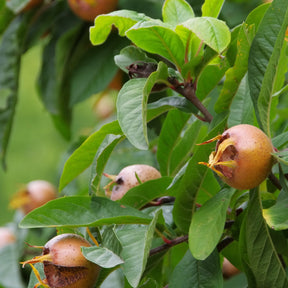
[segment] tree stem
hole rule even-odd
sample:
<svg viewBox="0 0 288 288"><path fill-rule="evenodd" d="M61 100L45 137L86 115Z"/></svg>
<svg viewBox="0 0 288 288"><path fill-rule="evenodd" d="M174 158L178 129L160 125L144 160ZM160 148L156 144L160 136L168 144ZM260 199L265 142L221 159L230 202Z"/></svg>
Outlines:
<svg viewBox="0 0 288 288"><path fill-rule="evenodd" d="M166 243L160 246L150 250L150 252L149 256L151 256L159 253L169 249L170 248L177 245L187 241L188 239L188 235L183 235L185 236L178 237L172 240L170 240L169 244Z"/></svg>
<svg viewBox="0 0 288 288"><path fill-rule="evenodd" d="M172 85L175 91L182 95L183 96L193 104L204 116L204 118L200 118L204 121L209 123L212 121L213 117L207 109L197 97L195 93L196 90L195 83L188 82L184 84L184 87L178 83L178 81L174 79L169 79L169 81Z"/></svg>

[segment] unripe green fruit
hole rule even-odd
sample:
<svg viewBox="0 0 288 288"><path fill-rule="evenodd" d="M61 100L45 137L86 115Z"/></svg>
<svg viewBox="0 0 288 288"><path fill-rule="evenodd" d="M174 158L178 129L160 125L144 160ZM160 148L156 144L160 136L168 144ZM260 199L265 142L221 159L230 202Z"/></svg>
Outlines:
<svg viewBox="0 0 288 288"><path fill-rule="evenodd" d="M246 124L242 124L234 126L227 130L221 135L210 140L218 140L216 147L215 152L212 152L209 158L209 163L200 162L200 164L205 164L219 175L225 183L237 189L251 189L262 183L268 175L273 165L273 158L272 154L274 150L271 141L263 131L254 126Z"/></svg>
<svg viewBox="0 0 288 288"><path fill-rule="evenodd" d="M160 178L161 176L160 172L158 170L151 166L143 164L138 164L134 165L131 165L126 167L122 169L116 177L114 177L113 182L115 184L112 190L111 196L111 200L118 200L122 198L126 193L127 191L136 186L144 182L155 179Z"/></svg>

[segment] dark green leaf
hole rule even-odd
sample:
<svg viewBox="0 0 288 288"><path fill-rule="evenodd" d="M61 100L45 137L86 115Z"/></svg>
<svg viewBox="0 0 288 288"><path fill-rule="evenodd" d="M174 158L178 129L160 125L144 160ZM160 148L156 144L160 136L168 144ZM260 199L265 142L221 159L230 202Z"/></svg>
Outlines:
<svg viewBox="0 0 288 288"><path fill-rule="evenodd" d="M160 166L160 171L162 175L173 175L173 171L170 170L170 164L172 155L175 147L182 137L183 131L186 126L188 121L191 117L191 115L180 111L181 110L173 110L169 112L161 129L158 146L157 153L157 159Z"/></svg>
<svg viewBox="0 0 288 288"><path fill-rule="evenodd" d="M189 161L185 173L182 177L180 181L179 188L177 188L177 195L174 207L173 214L175 222L180 229L185 232L188 233L192 216L194 212L195 207L196 203L196 198L202 186L206 176L208 172L208 168L206 166L198 164L198 162L208 161L209 156L213 149L213 143L197 147L194 151L193 155ZM217 135L222 134L225 126L226 126L227 118L224 118L205 138L202 142L211 139ZM214 187L211 187L211 191Z"/></svg>
<svg viewBox="0 0 288 288"><path fill-rule="evenodd" d="M158 82L162 80L166 81L168 77L168 72L166 64L160 61L157 71L151 73L148 78L138 78L132 79L126 82L123 86L119 92L117 100L117 115L119 123L123 132L132 145L139 149L146 150L148 147L147 122L147 106L148 98L151 92L154 85Z"/></svg>
<svg viewBox="0 0 288 288"><path fill-rule="evenodd" d="M177 288L181 287L190 288L198 287L205 288L214 288L223 286L223 279L220 264L220 260L217 251L215 251L209 255L206 259L202 261L196 259L192 256L190 251L187 251L183 258L176 267L172 274L171 279L169 284L169 288Z"/></svg>
<svg viewBox="0 0 288 288"><path fill-rule="evenodd" d="M147 215L137 210L130 207L126 207L122 206L118 203L103 197L97 197L91 198L87 196L69 196L53 200L42 206L34 210L23 218L20 224L21 228L52 227L89 227L113 224L130 224L137 223L148 224L151 222L151 218Z"/></svg>
<svg viewBox="0 0 288 288"><path fill-rule="evenodd" d="M124 228L116 232L119 238L123 248L122 252L120 256L125 261L123 265L123 271L128 281L132 287L137 287L140 281L142 275L145 269L150 250L151 245L158 217L161 211L159 209L149 226L144 227Z"/></svg>
<svg viewBox="0 0 288 288"><path fill-rule="evenodd" d="M224 229L228 207L229 207L231 197L232 197L235 190L232 188L225 187L216 194L216 195L206 202L193 215L192 220L189 231L189 247L192 254L195 258L199 260L203 260L207 258L212 252L216 247L222 235Z"/></svg>
<svg viewBox="0 0 288 288"><path fill-rule="evenodd" d="M137 13L136 11L123 10L119 10L103 15L99 15L95 20L94 26L90 27L90 40L93 45L99 45L104 43L108 37L110 33L113 26L117 28L120 36L125 36L126 31L139 21L148 20L150 18L141 13Z"/></svg>
<svg viewBox="0 0 288 288"><path fill-rule="evenodd" d="M82 252L85 257L86 258L90 261L104 268L112 268L121 264L125 262L119 257L119 256L115 254L110 250L104 247L100 247L95 246L91 247L82 247Z"/></svg>
<svg viewBox="0 0 288 288"><path fill-rule="evenodd" d="M70 59L75 47L79 40L79 34L82 33L81 28L81 22L72 13L68 8L55 19L53 28L55 31L49 41L44 48L43 52L41 69L38 80L38 91L45 107L51 115L56 127L66 139L70 139L71 110L68 104L70 95L70 76L69 71Z"/></svg>
<svg viewBox="0 0 288 288"><path fill-rule="evenodd" d="M163 18L164 22L168 23L174 26L175 26L184 22L189 19L195 17L194 12L191 6L184 0L166 0L164 3L162 10Z"/></svg>
<svg viewBox="0 0 288 288"><path fill-rule="evenodd" d="M0 0L0 35L2 35L2 34L8 26L10 22L11 22L14 17L14 13L6 6L7 1L3 0Z"/></svg>
<svg viewBox="0 0 288 288"><path fill-rule="evenodd" d="M0 51L0 101L0 159L4 168L5 168L5 160L6 152L9 141L17 100L20 63L21 55L23 47L23 43L29 19L20 14L12 21L1 38Z"/></svg>
<svg viewBox="0 0 288 288"><path fill-rule="evenodd" d="M71 77L71 95L69 101L70 101L69 105L72 106L104 90L113 79L118 69L114 62L114 56L120 51L123 46L127 44L127 41L113 35L103 45L95 47L86 43L85 52L81 59L78 59L79 62L73 71Z"/></svg>
<svg viewBox="0 0 288 288"><path fill-rule="evenodd" d="M92 164L92 163L97 151L105 137L110 134L117 135L122 135L121 129L117 121L114 121L103 126L97 131L88 137L80 147L74 151L74 152L66 162L60 179L59 189L61 190L76 177Z"/></svg>
<svg viewBox="0 0 288 288"><path fill-rule="evenodd" d="M275 148L276 147L277 149L281 149L280 148L288 143L288 132L285 132L277 136L272 139L272 142Z"/></svg>
<svg viewBox="0 0 288 288"><path fill-rule="evenodd" d="M288 2L285 0L280 0L276 1L273 1L264 16L259 26L258 31L253 41L249 58L248 75L250 90L251 95L259 124L266 134L270 136L270 113L274 83L276 74L275 71L279 64L279 60L284 41L285 32L288 24Z"/></svg>
<svg viewBox="0 0 288 288"><path fill-rule="evenodd" d="M246 216L244 222L242 223L240 235L240 243L243 266L245 270L248 279L249 287L259 287L263 288L274 287L287 287L288 283L286 273L279 258L274 244L272 241L269 230L262 215L262 207L259 189L257 188L250 191L250 199Z"/></svg>

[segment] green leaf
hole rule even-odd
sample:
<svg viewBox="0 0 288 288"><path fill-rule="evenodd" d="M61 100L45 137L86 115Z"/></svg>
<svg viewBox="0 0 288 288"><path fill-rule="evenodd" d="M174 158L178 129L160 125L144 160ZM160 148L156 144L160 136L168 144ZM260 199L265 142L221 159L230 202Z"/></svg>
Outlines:
<svg viewBox="0 0 288 288"><path fill-rule="evenodd" d="M9 244L11 245L4 246L0 248L0 286L3 285L3 287L8 288L24 288L24 285L21 278L20 268L19 261L19 255L17 250L16 244Z"/></svg>
<svg viewBox="0 0 288 288"><path fill-rule="evenodd" d="M288 200L287 193L286 193L282 191L278 197L276 204L271 207L267 209L263 209L263 216L270 228L274 230L286 230L288 227L288 219L287 210Z"/></svg>
<svg viewBox="0 0 288 288"><path fill-rule="evenodd" d="M177 196L175 201L174 208L173 212L174 220L179 229L187 233L188 233L192 216L194 212L196 198L204 183L207 173L212 173L206 166L198 164L198 162L208 161L209 156L213 149L213 143L212 143L201 146L198 146L194 151L193 155L189 161L187 166L185 172L180 181L179 187L177 189ZM223 132L228 118L224 118L217 126L212 129L206 137L201 142L211 139L216 136ZM216 186L211 188L210 193L214 194L216 193L212 193Z"/></svg>
<svg viewBox="0 0 288 288"><path fill-rule="evenodd" d="M230 42L231 35L228 26L223 21L210 17L195 17L179 25L184 27L195 33L197 37L201 40L207 45L220 54L227 48Z"/></svg>
<svg viewBox="0 0 288 288"><path fill-rule="evenodd" d="M176 288L180 287L191 288L197 287L206 288L219 287L223 287L223 279L220 264L220 260L217 251L215 251L208 256L209 257L202 261L194 258L189 250L188 250L185 255L176 267L173 272L171 278L169 282L169 288Z"/></svg>
<svg viewBox="0 0 288 288"><path fill-rule="evenodd" d="M193 10L191 6L184 0L166 0L162 8L163 21L172 25L173 26L175 26L184 22L189 19L194 17L195 15Z"/></svg>
<svg viewBox="0 0 288 288"><path fill-rule="evenodd" d="M158 210L149 226L144 227L124 228L117 231L117 236L118 236L123 248L122 252L120 256L125 261L123 265L123 272L127 279L129 283L132 287L137 287L139 284L142 275L145 269L151 246L156 224L161 210Z"/></svg>
<svg viewBox="0 0 288 288"><path fill-rule="evenodd" d="M151 218L147 215L137 210L130 207L125 207L109 199L102 197L93 197L93 198L86 196L69 196L53 200L42 206L34 210L24 217L20 224L21 228L55 227L89 227L116 224L132 224L137 223L148 224L151 222Z"/></svg>
<svg viewBox="0 0 288 288"><path fill-rule="evenodd" d="M98 150L95 157L94 162L92 166L92 170L89 190L91 195L93 191L95 193L99 192L100 186L100 182L107 162L116 145L121 142L124 138L124 136L110 134L106 136L106 137L103 141Z"/></svg>
<svg viewBox="0 0 288 288"><path fill-rule="evenodd" d="M136 209L140 209L148 203L155 199L159 197L171 195L167 191L168 186L171 184L171 177L165 177L165 176L160 178L148 181L145 182L138 186L134 187L127 192L120 201L121 204L130 206Z"/></svg>
<svg viewBox="0 0 288 288"><path fill-rule="evenodd" d="M223 5L225 1L223 0L205 0L204 4L203 5L201 11L202 9L202 15L203 17L207 16L217 18L219 15Z"/></svg>
<svg viewBox="0 0 288 288"><path fill-rule="evenodd" d="M14 17L15 16L13 12L8 8L6 4L9 3L4 0L0 0L0 37L2 34L7 28Z"/></svg>
<svg viewBox="0 0 288 288"><path fill-rule="evenodd" d="M249 124L253 125L254 123L254 115L253 104L250 96L250 92L248 82L247 73L242 80L238 88L238 90L231 105L230 110L230 114L228 120L228 127L231 127L240 124Z"/></svg>
<svg viewBox="0 0 288 288"><path fill-rule="evenodd" d="M248 68L248 60L250 49L251 44L255 33L254 26L243 23L240 28L238 33L237 42L237 53L235 62L233 67L232 67L226 71L224 85L222 89L219 97L215 105L215 110L218 114L229 109L233 99L237 92L241 81L247 72Z"/></svg>
<svg viewBox="0 0 288 288"><path fill-rule="evenodd" d="M136 62L142 62L142 61L146 63L156 63L156 60L147 56L140 48L133 46L127 46L120 51L120 54L115 56L114 59L115 62L118 67L127 73L128 71L127 67Z"/></svg>
<svg viewBox="0 0 288 288"><path fill-rule="evenodd" d="M51 114L54 124L59 131L66 139L70 139L71 110L68 104L70 95L70 59L73 54L75 47L79 40L79 34L82 33L81 28L81 22L76 17L75 18L70 10L67 9L57 17L51 28L54 32L43 50L42 60L42 64L38 78L38 90L42 101L47 111Z"/></svg>
<svg viewBox="0 0 288 288"><path fill-rule="evenodd" d="M228 206L229 208L230 201L235 191L235 189L228 187L223 187L216 195L206 202L193 215L191 224L189 230L189 247L192 254L195 258L199 260L203 260L207 258L213 251L216 247L222 235L224 229Z"/></svg>
<svg viewBox="0 0 288 288"><path fill-rule="evenodd" d="M1 38L0 51L0 100L1 104L0 105L0 159L4 168L6 167L5 159L11 131L18 95L19 73L21 56L27 25L29 19L20 14L11 22Z"/></svg>
<svg viewBox="0 0 288 288"><path fill-rule="evenodd" d="M287 287L288 283L286 273L281 261L277 253L276 248L273 242L268 228L262 216L262 207L259 189L257 188L250 191L250 198L247 213L241 227L240 238L240 243L243 267L244 267L248 281L249 287Z"/></svg>
<svg viewBox="0 0 288 288"><path fill-rule="evenodd" d="M160 61L157 71L151 73L148 78L138 78L132 79L126 82L123 86L119 92L117 100L117 117L122 130L125 135L132 145L139 149L146 150L148 149L147 120L147 106L148 98L151 92L154 85L158 82L162 80L166 81L168 77L168 70L166 64Z"/></svg>
<svg viewBox="0 0 288 288"><path fill-rule="evenodd" d="M279 162L287 166L288 166L288 152L287 150L283 150L283 151L276 152L272 154L277 160Z"/></svg>
<svg viewBox="0 0 288 288"><path fill-rule="evenodd" d="M275 71L279 64L279 60L284 41L285 33L288 23L288 2L285 0L280 0L276 1L273 1L264 16L259 26L258 31L253 41L249 58L248 75L250 89L250 93L252 98L259 126L263 129L266 134L270 136L270 113L274 83L276 75Z"/></svg>
<svg viewBox="0 0 288 288"><path fill-rule="evenodd" d="M167 59L171 62L178 68L182 66L184 62L184 55L185 51L184 46L180 38L174 30L172 30L168 24L164 24L163 22L154 20L155 21L149 21L139 22L128 30L125 35L136 45L147 52L156 54L161 56Z"/></svg>
<svg viewBox="0 0 288 288"><path fill-rule="evenodd" d="M120 36L125 36L126 31L139 21L149 20L150 18L141 13L137 13L136 11L122 10L118 10L108 14L100 15L95 18L94 26L90 27L90 40L93 45L99 45L104 43L108 37L114 25L117 28Z"/></svg>
<svg viewBox="0 0 288 288"><path fill-rule="evenodd" d="M275 136L277 137L272 138L272 142L275 148L279 149L288 143L288 132L283 132L285 133L280 133L282 134Z"/></svg>
<svg viewBox="0 0 288 288"><path fill-rule="evenodd" d="M169 96L171 97L166 97L162 98L157 101L150 103L148 103L147 108L148 109L147 114L147 121L150 121L162 114L172 109L176 108L184 112L197 114L198 110L190 101L183 97L179 96Z"/></svg>
<svg viewBox="0 0 288 288"><path fill-rule="evenodd" d="M160 171L162 175L171 175L174 171L170 171L170 164L172 155L175 147L180 140L179 140L182 136L184 128L186 128L187 123L191 117L191 114L184 113L179 110L173 110L168 113L162 126L158 144L157 153L157 159L160 167Z"/></svg>
<svg viewBox="0 0 288 288"><path fill-rule="evenodd" d="M31 0L11 0L7 1L7 7L12 10L15 14L20 12L29 2Z"/></svg>
<svg viewBox="0 0 288 288"><path fill-rule="evenodd" d="M92 164L94 158L97 151L105 137L110 134L118 135L122 135L121 129L117 121L114 121L103 126L97 131L88 137L80 147L76 149L66 162L60 179L59 190L61 190L87 168Z"/></svg>
<svg viewBox="0 0 288 288"><path fill-rule="evenodd" d="M101 247L94 246L90 247L82 247L82 252L86 259L104 268L112 268L121 264L125 262L119 257L119 256L115 254L110 250L104 247Z"/></svg>
<svg viewBox="0 0 288 288"><path fill-rule="evenodd" d="M113 34L103 45L95 47L90 44L85 42L86 45L85 50L85 54L79 59L77 64L71 75L71 95L69 101L70 107L80 102L85 100L93 95L105 90L113 79L119 68L114 64L114 56L120 51L123 46L127 44L127 39L120 39Z"/></svg>

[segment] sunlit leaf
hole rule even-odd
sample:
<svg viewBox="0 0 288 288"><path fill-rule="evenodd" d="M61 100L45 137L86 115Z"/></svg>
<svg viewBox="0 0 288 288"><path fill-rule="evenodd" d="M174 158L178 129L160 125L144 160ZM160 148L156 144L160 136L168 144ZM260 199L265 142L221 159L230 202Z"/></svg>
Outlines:
<svg viewBox="0 0 288 288"><path fill-rule="evenodd" d="M162 10L163 18L164 22L168 23L174 26L175 26L195 16L194 12L191 6L184 0L166 0L164 3Z"/></svg>
<svg viewBox="0 0 288 288"><path fill-rule="evenodd" d="M118 203L103 197L96 197L92 198L87 196L69 196L53 200L42 206L34 210L24 217L20 224L21 228L52 227L89 227L113 224L129 224L137 223L148 224L151 222L151 218L147 215L133 208L122 206Z"/></svg>
<svg viewBox="0 0 288 288"><path fill-rule="evenodd" d="M206 16L213 17L217 18L220 13L220 12L225 1L223 0L205 0L205 1L202 7L202 16Z"/></svg>
<svg viewBox="0 0 288 288"><path fill-rule="evenodd" d="M230 42L230 37L231 37L229 29L227 25L222 21L215 18L209 17L197 17L190 19L179 25L185 27L190 30L197 35L197 37L201 40L207 45L220 54L227 48Z"/></svg>
<svg viewBox="0 0 288 288"><path fill-rule="evenodd" d="M184 53L185 51L184 46L179 36L167 25L160 21L145 21L138 23L132 27L127 31L126 36L136 45L142 49L150 53L158 54L167 59L176 65L176 67L181 67L184 62Z"/></svg>
<svg viewBox="0 0 288 288"><path fill-rule="evenodd" d="M124 10L117 10L119 11L114 11L108 14L100 15L95 18L94 26L90 27L90 40L93 45L99 45L104 43L108 37L110 33L113 26L117 28L120 36L125 36L126 31L135 24L139 21L149 20L150 18L141 13L137 13L136 11Z"/></svg>

